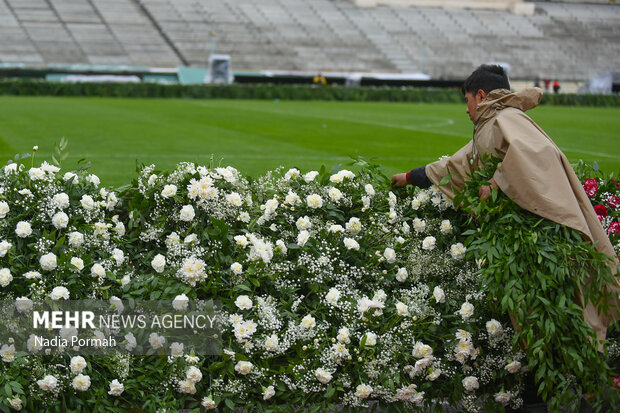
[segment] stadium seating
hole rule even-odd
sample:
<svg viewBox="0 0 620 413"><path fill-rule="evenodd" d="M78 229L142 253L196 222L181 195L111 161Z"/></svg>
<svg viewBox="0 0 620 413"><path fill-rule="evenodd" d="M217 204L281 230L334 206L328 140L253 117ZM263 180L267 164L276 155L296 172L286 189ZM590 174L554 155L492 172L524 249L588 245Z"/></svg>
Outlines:
<svg viewBox="0 0 620 413"><path fill-rule="evenodd" d="M206 67L210 52L230 54L234 70L348 71L410 73L423 71L435 78L459 78L482 62L499 61L510 63L512 78L530 79L545 77L569 80L590 78L600 71L620 68L620 6L613 4L586 4L567 2L535 2L535 12L532 16L517 15L508 11L379 6L374 8L360 8L348 0L212 0L6 0L0 3L0 63L24 63L30 65L69 64L102 64L174 67L182 65Z"/></svg>

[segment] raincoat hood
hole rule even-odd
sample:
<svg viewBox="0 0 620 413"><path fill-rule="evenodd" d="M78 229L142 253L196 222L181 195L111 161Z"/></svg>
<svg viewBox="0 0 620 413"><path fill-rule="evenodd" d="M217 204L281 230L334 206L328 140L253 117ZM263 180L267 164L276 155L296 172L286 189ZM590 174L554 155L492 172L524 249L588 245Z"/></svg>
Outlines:
<svg viewBox="0 0 620 413"><path fill-rule="evenodd" d="M497 112L509 107L518 109L524 112L533 108L539 105L542 99L543 93L540 88L527 88L514 93L506 89L496 89L489 92L486 98L477 106L476 115L473 121L477 128L479 124L484 123L495 116Z"/></svg>

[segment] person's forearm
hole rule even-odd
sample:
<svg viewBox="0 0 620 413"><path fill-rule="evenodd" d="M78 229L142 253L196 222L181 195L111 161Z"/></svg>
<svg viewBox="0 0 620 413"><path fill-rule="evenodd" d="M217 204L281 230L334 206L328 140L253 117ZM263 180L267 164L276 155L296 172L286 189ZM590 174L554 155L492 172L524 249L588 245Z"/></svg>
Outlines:
<svg viewBox="0 0 620 413"><path fill-rule="evenodd" d="M434 184L428 179L425 170L425 166L424 166L413 169L406 174L407 183L424 189L429 187Z"/></svg>

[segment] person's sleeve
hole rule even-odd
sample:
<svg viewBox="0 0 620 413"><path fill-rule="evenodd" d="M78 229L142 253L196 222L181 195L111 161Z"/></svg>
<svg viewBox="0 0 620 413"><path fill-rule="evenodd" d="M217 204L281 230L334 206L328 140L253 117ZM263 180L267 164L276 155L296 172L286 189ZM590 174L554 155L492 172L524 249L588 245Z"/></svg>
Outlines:
<svg viewBox="0 0 620 413"><path fill-rule="evenodd" d="M450 182L446 185L439 186L440 190L450 199L454 199L454 190L459 190L463 188L465 180L470 169L470 162L472 159L472 140L451 156L443 158L440 160L426 165L425 173L432 184L438 185L445 176L450 174L451 178Z"/></svg>
<svg viewBox="0 0 620 413"><path fill-rule="evenodd" d="M424 189L429 187L433 184L428 178L425 171L426 166L422 166L409 171L406 175L407 183L418 187Z"/></svg>

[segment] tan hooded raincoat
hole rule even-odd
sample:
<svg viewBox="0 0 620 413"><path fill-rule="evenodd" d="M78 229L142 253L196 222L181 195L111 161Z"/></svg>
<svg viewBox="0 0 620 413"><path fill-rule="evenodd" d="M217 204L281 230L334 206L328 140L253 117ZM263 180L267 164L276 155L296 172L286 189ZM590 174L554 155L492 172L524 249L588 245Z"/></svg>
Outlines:
<svg viewBox="0 0 620 413"><path fill-rule="evenodd" d="M536 123L523 113L541 103L542 89L531 88L515 93L502 89L492 90L478 106L474 120L474 139L452 156L430 164L426 166L426 173L431 182L438 184L449 172L452 177L451 184L439 187L450 199L454 197L453 188L461 189L468 173L477 166L479 156L484 152L503 159L493 177L501 191L523 208L542 217L578 230L595 246L596 250L615 258L615 252L580 182L564 154ZM599 340L604 338L611 317L599 314L590 302L584 310L584 318L596 333ZM620 292L620 284L616 276L616 284L612 287L615 298ZM612 309L613 318L618 318L617 301ZM616 273L618 259L611 270ZM579 297L578 302L583 307L583 297Z"/></svg>

